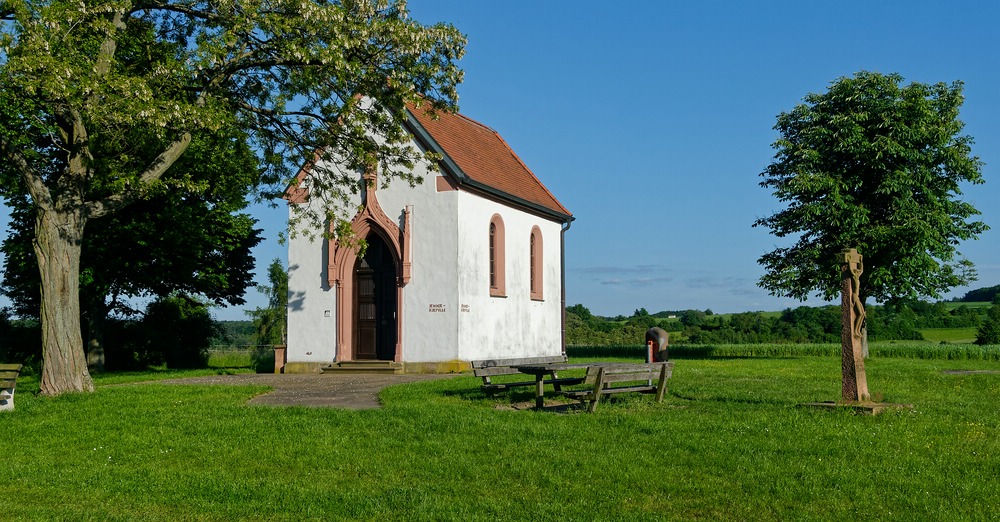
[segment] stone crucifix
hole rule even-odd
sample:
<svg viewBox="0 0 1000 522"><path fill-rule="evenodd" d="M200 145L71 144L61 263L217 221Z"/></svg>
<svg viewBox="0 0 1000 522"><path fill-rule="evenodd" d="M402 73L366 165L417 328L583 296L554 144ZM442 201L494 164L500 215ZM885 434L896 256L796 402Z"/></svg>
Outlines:
<svg viewBox="0 0 1000 522"><path fill-rule="evenodd" d="M841 263L842 290L842 397L845 402L863 402L870 401L862 350L862 337L865 318L865 310L860 297L860 277L863 272L863 257L853 248L841 250L836 259Z"/></svg>

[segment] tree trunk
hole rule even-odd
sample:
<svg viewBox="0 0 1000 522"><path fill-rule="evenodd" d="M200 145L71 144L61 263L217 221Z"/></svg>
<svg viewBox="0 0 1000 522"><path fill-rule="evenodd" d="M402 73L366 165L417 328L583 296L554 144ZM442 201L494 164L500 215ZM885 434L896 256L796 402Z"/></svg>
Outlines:
<svg viewBox="0 0 1000 522"><path fill-rule="evenodd" d="M38 262L41 279L41 317L43 362L40 390L43 395L57 395L69 392L93 392L94 386L88 370L80 324L79 283L81 248L85 219L79 209L67 210L39 207L36 221L34 247Z"/></svg>

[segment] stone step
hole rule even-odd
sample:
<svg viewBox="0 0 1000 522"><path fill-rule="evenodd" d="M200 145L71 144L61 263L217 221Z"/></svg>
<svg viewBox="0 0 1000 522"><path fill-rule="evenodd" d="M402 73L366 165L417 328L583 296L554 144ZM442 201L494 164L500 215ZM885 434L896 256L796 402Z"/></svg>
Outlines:
<svg viewBox="0 0 1000 522"><path fill-rule="evenodd" d="M320 368L322 374L342 374L346 373L363 374L402 374L404 369L403 363L392 361L360 360L362 361L345 361L337 362Z"/></svg>

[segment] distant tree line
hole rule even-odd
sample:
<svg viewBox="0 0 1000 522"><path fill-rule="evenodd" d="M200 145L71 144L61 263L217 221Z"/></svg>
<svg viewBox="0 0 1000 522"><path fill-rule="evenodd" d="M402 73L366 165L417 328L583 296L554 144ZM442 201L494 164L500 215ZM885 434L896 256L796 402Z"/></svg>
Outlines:
<svg viewBox="0 0 1000 522"><path fill-rule="evenodd" d="M630 316L603 317L592 314L585 306L578 304L567 308L567 344L575 345L642 344L646 329L656 326L671 332L671 341L698 344L813 343L835 343L841 340L841 311L839 306L807 307L788 308L779 313L749 312L721 315L713 314L711 310L668 311L651 314L644 309L638 309ZM874 341L897 340L922 340L921 328L977 328L981 330L993 321L991 308L959 306L955 307L942 302L905 301L890 304L867 307L867 320L870 339ZM996 313L997 329L1000 330L1000 312Z"/></svg>
<svg viewBox="0 0 1000 522"><path fill-rule="evenodd" d="M115 314L102 320L102 342L104 353L102 371L134 371L156 367L179 368L197 368L207 366L210 348L252 348L252 364L255 369L273 369L273 345L284 343L287 275L280 261L276 259L269 267L270 288L259 284L257 288L270 298L268 307L249 311L250 321L216 321L210 316L210 303L179 292L157 298L148 304L144 310L136 310L129 314ZM16 307L0 309L0 361L13 361L28 365L27 373L38 372L42 358L41 326L36 313L32 314L30 307Z"/></svg>
<svg viewBox="0 0 1000 522"><path fill-rule="evenodd" d="M991 302L996 304L998 299L1000 299L1000 285L996 285L996 286L981 288L969 291L963 297L954 299L955 302Z"/></svg>
<svg viewBox="0 0 1000 522"><path fill-rule="evenodd" d="M129 317L118 316L107 319L103 326L105 358L104 371L142 370L153 367L193 368L206 366L211 341L225 334L219 324L214 321L204 303L182 295L176 295L157 299L149 303L142 314ZM34 372L39 369L42 354L40 324L37 317L12 318L7 310L0 310L0 359L21 362Z"/></svg>

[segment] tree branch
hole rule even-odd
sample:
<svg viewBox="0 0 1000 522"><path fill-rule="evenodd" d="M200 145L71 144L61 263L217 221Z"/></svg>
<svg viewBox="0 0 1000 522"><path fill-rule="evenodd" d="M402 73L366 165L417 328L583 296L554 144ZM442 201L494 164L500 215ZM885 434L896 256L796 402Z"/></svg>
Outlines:
<svg viewBox="0 0 1000 522"><path fill-rule="evenodd" d="M142 174L139 179L139 185L146 185L161 178L166 172L181 156L191 143L192 137L191 132L185 132L156 157ZM127 205L136 199L135 191L122 191L99 200L87 204L87 213L89 217L94 218L100 217L116 211Z"/></svg>
<svg viewBox="0 0 1000 522"><path fill-rule="evenodd" d="M42 177L30 164L21 152L13 148L7 139L0 135L0 152L20 173L35 204L39 207L47 209L52 207L52 203L51 194Z"/></svg>
<svg viewBox="0 0 1000 522"><path fill-rule="evenodd" d="M147 2L137 2L132 11L164 11L186 15L195 18L208 21L217 21L223 18L217 14L209 11L200 10L167 1L151 1Z"/></svg>
<svg viewBox="0 0 1000 522"><path fill-rule="evenodd" d="M112 33L102 42L96 61L96 70L99 75L106 76L110 71L112 59L116 51L117 45L117 39L113 37L116 34ZM123 13L119 11L114 13L112 22L116 32L125 29L125 24L123 20Z"/></svg>

